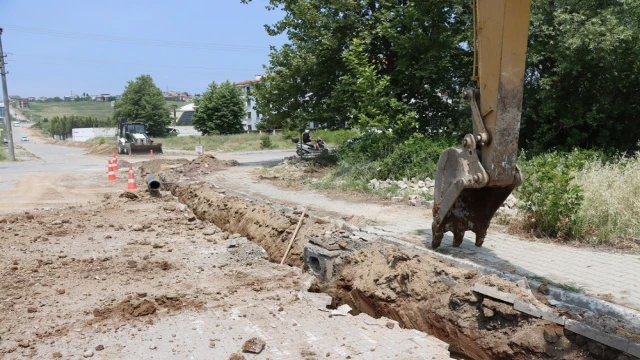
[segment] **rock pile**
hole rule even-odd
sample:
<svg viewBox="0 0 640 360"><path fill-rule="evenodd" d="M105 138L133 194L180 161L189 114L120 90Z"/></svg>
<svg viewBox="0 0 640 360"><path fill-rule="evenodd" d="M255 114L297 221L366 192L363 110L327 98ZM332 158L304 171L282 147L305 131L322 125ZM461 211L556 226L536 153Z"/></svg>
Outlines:
<svg viewBox="0 0 640 360"><path fill-rule="evenodd" d="M408 192L418 192L427 193L433 196L435 184L435 180L433 180L427 177L426 179L420 180L413 178L410 181L406 179L400 180L384 180L372 179L369 183L369 187L376 189L386 189L391 187L395 185L402 190Z"/></svg>
<svg viewBox="0 0 640 360"><path fill-rule="evenodd" d="M423 180L413 178L409 180L405 178L401 180L392 180L388 179L384 180L374 179L370 180L368 186L373 189L378 190L390 189L395 186L400 189L390 199L395 202L402 202L408 199L408 203L413 206L425 206L429 208L433 208L433 201L428 201L425 199L433 198L435 189L435 181L427 177ZM517 208L518 200L512 193L497 212L510 216L516 216L518 213Z"/></svg>
<svg viewBox="0 0 640 360"><path fill-rule="evenodd" d="M434 194L435 181L429 178L422 180L415 179L407 180L406 178L402 180L382 180L374 179L370 180L368 186L373 189L383 191L388 190L391 195L391 188L395 187L399 189L399 191L393 191L392 201L397 202L402 202L406 199L408 199L409 204L413 206L420 206L433 207L433 201L427 201L427 199L432 199Z"/></svg>

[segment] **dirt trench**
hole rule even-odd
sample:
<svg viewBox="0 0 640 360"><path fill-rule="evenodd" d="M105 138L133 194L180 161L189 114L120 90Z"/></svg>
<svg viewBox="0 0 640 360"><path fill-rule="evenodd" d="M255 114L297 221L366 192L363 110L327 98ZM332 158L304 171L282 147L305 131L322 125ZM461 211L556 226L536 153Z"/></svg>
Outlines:
<svg viewBox="0 0 640 360"><path fill-rule="evenodd" d="M483 360L496 359L601 359L627 360L633 357L566 330L556 324L515 311L511 305L483 296L472 291L473 284L478 282L517 294L518 298L535 304L540 302L529 289L520 288L511 282L494 276L481 276L476 271L459 269L428 254L403 250L395 246L374 242L350 253L334 271L333 280L323 283L316 281L311 291L329 293L334 299L334 305L349 304L354 315L363 312L375 318L384 316L399 322L400 326L419 330L434 336L450 344L450 351L458 357ZM206 183L183 181L180 169L168 169L159 175L168 185L169 189L203 221L209 221L227 232L240 233L266 250L271 261L280 262L300 215L286 213L271 206L232 196ZM303 267L303 250L310 237L322 237L328 232L344 232L331 223L317 223L306 220L302 226L286 263L292 266Z"/></svg>

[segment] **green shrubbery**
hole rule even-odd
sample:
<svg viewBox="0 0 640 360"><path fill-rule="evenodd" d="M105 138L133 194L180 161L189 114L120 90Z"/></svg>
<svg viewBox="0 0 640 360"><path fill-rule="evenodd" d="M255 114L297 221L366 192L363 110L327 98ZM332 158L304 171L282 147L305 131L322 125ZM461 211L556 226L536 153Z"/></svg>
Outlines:
<svg viewBox="0 0 640 360"><path fill-rule="evenodd" d="M519 164L524 177L523 185L517 189L517 196L521 200L520 206L530 217L533 226L536 231L547 236L559 236L578 237L583 235L585 227L584 221L580 215L580 211L584 197L582 188L575 181L575 173L583 167L587 162L595 160L597 156L594 152L575 151L570 153L546 153L527 159L522 158Z"/></svg>
<svg viewBox="0 0 640 360"><path fill-rule="evenodd" d="M640 237L640 184L637 180L640 176L640 156L608 158L600 152L576 150L569 153L545 153L529 159L522 158L519 163L524 176L524 181L521 187L515 190L520 201L519 206L525 213L529 221L528 225L538 234L563 239L579 239L594 243L615 243L623 239Z"/></svg>
<svg viewBox="0 0 640 360"><path fill-rule="evenodd" d="M272 143L271 138L269 135L262 135L260 138L260 148L263 149L270 149L274 148L274 144Z"/></svg>
<svg viewBox="0 0 640 360"><path fill-rule="evenodd" d="M446 137L428 137L420 135L415 135L404 141L400 141L392 135L387 133L378 134L372 133L361 137L351 143L343 145L338 151L338 164L336 168L324 182L318 186L323 187L335 187L368 191L367 183L374 178L380 179L425 178L434 176L440 153L456 142Z"/></svg>
<svg viewBox="0 0 640 360"><path fill-rule="evenodd" d="M343 129L337 130L332 130L322 129L318 130L312 131L311 135L313 139L321 138L325 143L338 145L342 145L347 141L354 138L358 137L358 133L353 130L347 130ZM292 137L296 137L300 138L301 133L293 130L288 130L281 133L282 139L289 141Z"/></svg>
<svg viewBox="0 0 640 360"><path fill-rule="evenodd" d="M368 181L373 178L386 179L418 178L433 177L436 170L438 160L441 152L455 143L453 139L446 137L430 137L419 135L415 135L402 142L397 141L394 137L388 134L369 134L358 141L343 147L339 152L340 160L340 173L346 175Z"/></svg>

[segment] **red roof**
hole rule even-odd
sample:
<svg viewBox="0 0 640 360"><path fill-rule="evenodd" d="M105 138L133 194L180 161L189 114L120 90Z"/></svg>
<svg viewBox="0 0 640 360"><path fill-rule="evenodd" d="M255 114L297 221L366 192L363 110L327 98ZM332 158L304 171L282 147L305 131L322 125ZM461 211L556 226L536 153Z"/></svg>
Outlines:
<svg viewBox="0 0 640 360"><path fill-rule="evenodd" d="M240 85L246 85L254 83L260 82L260 80L252 79L254 80L246 80L238 82L236 82L233 84L237 86Z"/></svg>

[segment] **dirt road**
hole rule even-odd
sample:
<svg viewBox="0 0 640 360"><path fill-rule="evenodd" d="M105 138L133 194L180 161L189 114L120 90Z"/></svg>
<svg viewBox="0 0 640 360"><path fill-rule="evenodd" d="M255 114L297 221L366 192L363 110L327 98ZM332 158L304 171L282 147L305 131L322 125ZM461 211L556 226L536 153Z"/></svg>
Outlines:
<svg viewBox="0 0 640 360"><path fill-rule="evenodd" d="M448 344L419 331L400 329L393 320L372 318L364 314L353 316L344 311L333 312L326 307L332 300L327 295L306 292L312 278L295 267L268 262L264 249L238 235L227 233L211 223L199 220L173 196L165 192L158 199L141 190L138 197L120 197L126 185L125 173L119 172L117 183L106 183L105 158L83 155L81 149L44 144L37 141L24 146L40 158L31 161L2 165L4 191L0 192L0 239L3 254L0 258L0 359L53 358L145 359L152 358L228 359L233 353L241 353L248 340L259 354L247 353L234 359L314 359L325 358L378 359L449 359ZM138 176L137 187L144 189L142 181Z"/></svg>

